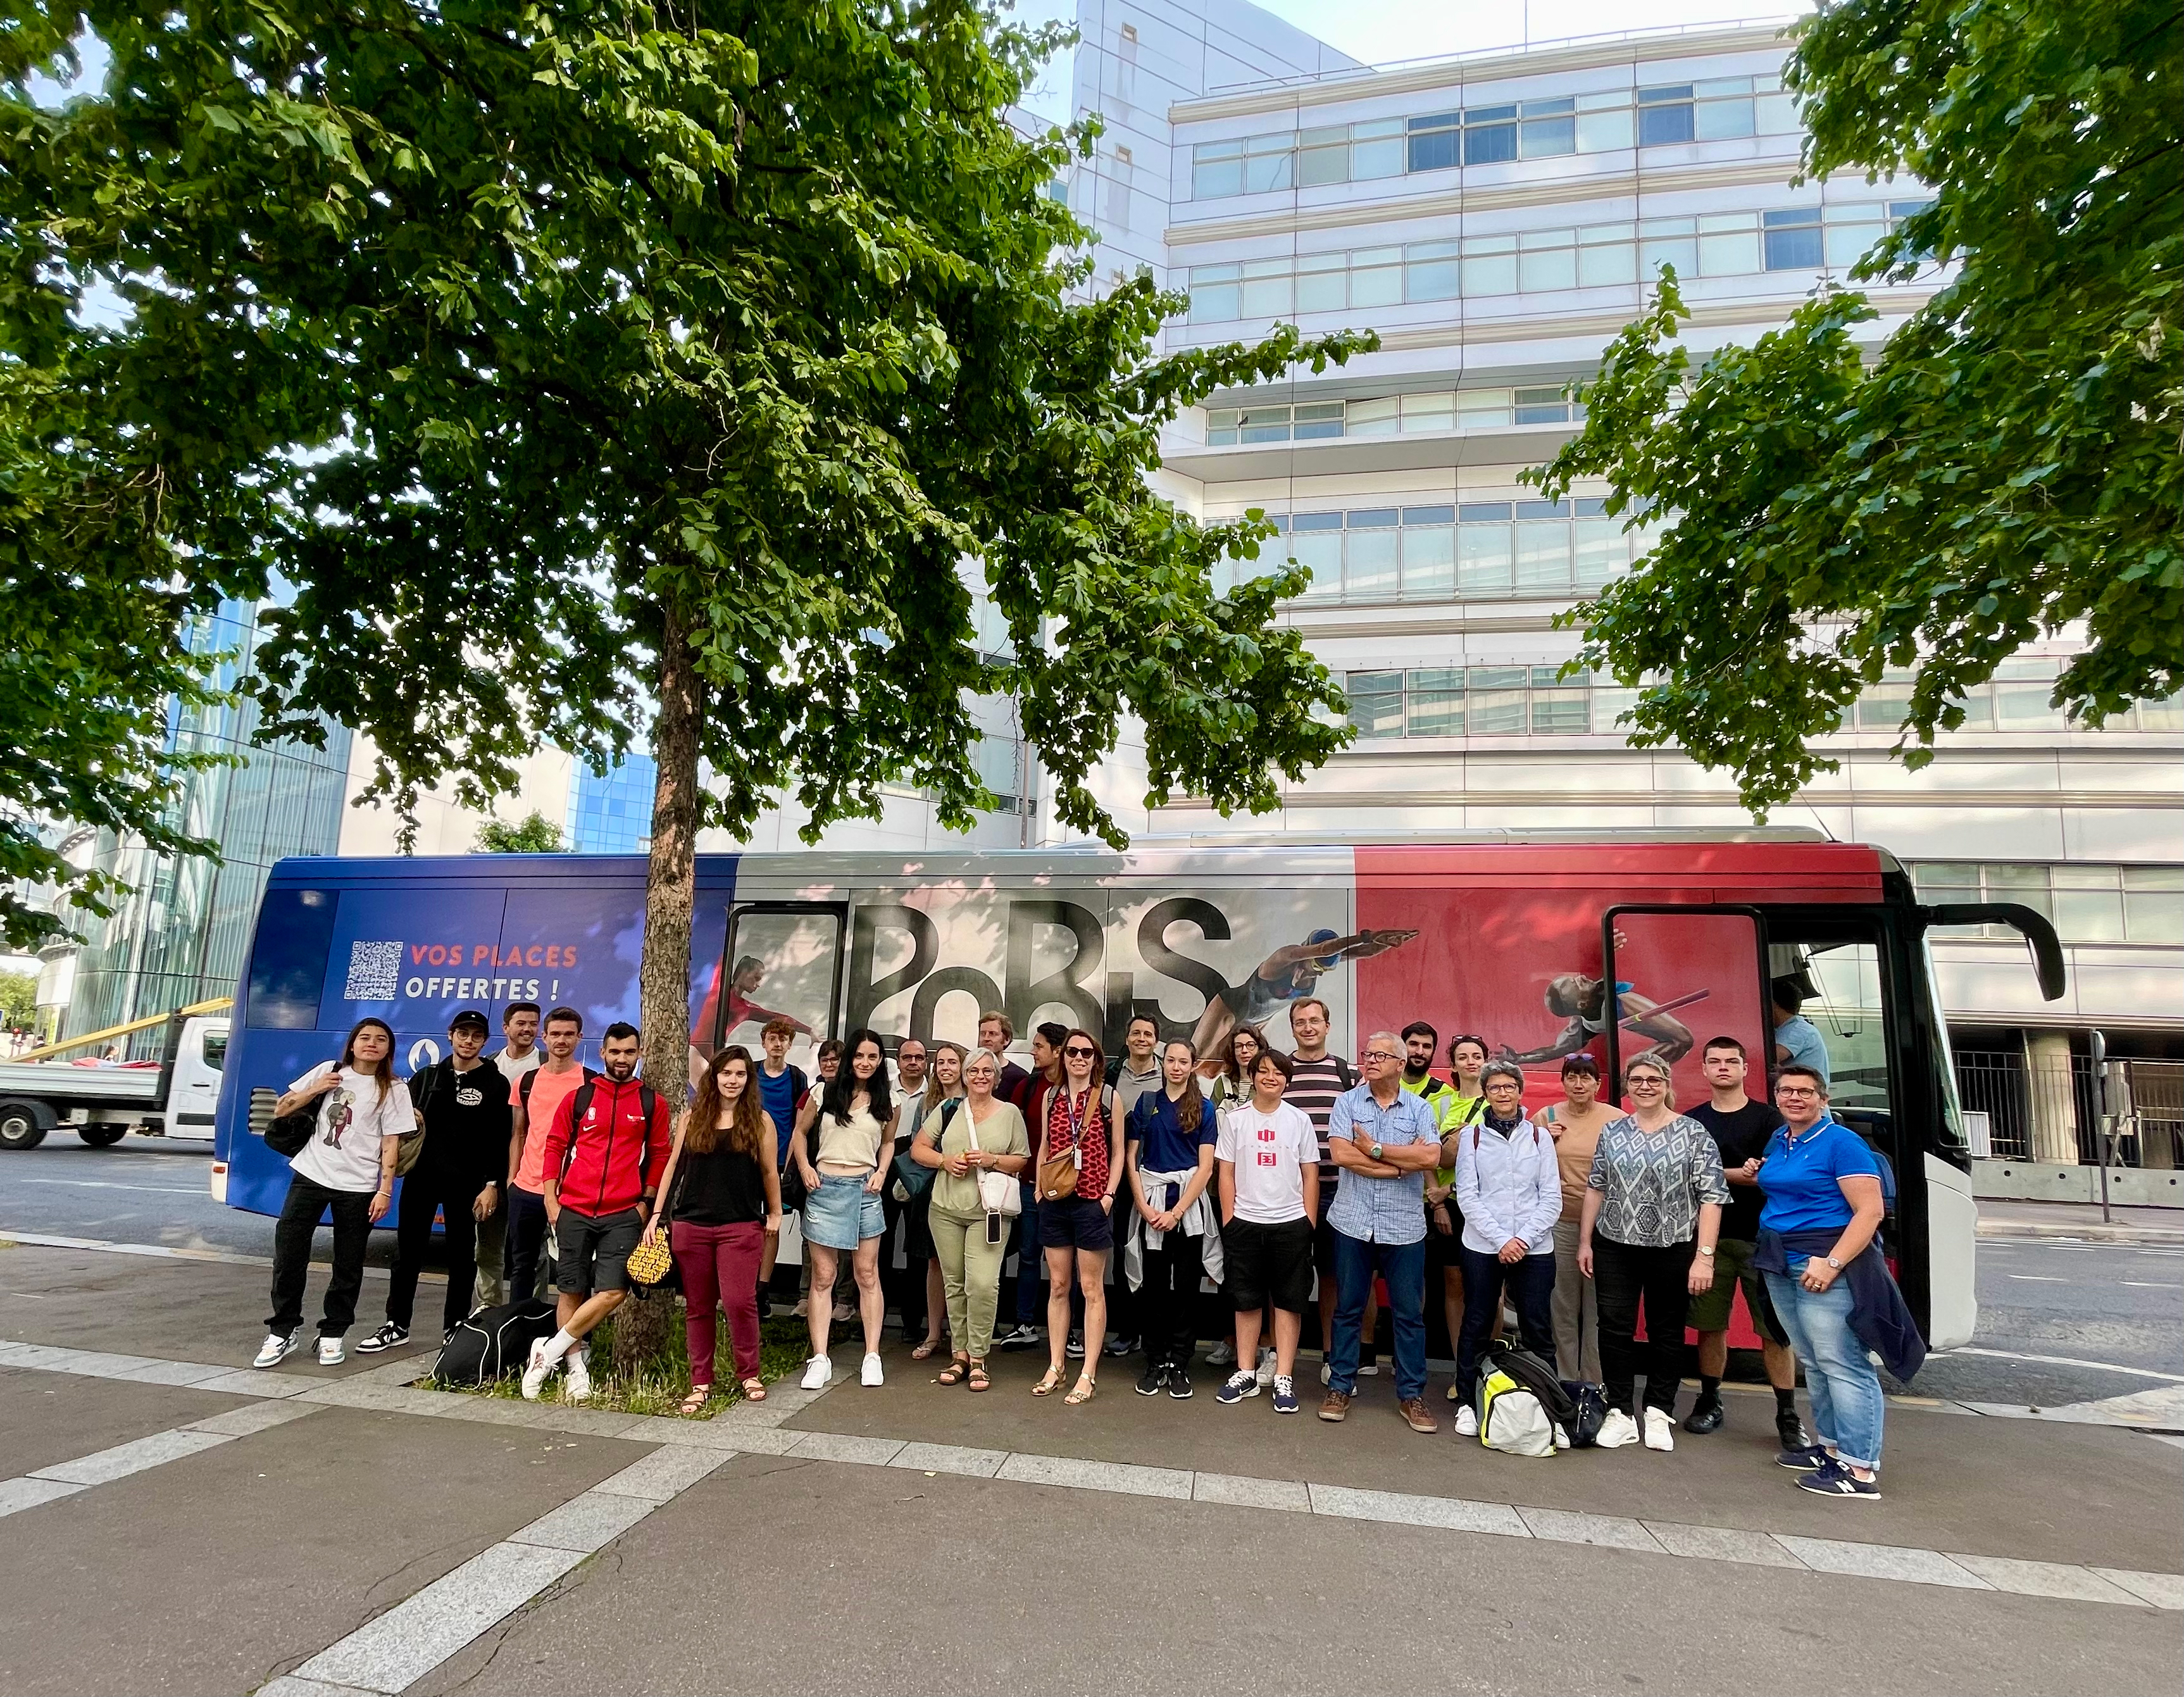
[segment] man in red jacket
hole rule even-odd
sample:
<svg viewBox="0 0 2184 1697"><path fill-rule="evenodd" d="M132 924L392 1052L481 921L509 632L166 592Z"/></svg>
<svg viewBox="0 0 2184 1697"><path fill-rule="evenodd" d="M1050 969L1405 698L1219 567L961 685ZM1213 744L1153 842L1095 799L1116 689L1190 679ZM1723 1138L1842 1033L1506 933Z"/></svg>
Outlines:
<svg viewBox="0 0 2184 1697"><path fill-rule="evenodd" d="M546 1136L541 1169L545 1210L554 1242L559 1329L552 1337L534 1343L521 1384L524 1398L535 1401L556 1366L566 1365L566 1399L582 1402L592 1393L584 1338L628 1296L627 1257L637 1248L670 1151L670 1109L651 1088L634 1078L641 1041L635 1027L621 1021L608 1027L601 1042L603 1076L579 1086L557 1108Z"/></svg>

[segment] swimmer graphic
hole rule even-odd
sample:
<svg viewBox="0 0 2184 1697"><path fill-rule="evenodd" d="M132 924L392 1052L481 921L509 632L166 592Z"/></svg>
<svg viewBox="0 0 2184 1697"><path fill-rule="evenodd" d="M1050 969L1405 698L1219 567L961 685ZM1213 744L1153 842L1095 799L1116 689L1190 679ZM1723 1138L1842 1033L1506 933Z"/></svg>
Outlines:
<svg viewBox="0 0 2184 1697"><path fill-rule="evenodd" d="M1279 949L1265 959L1249 979L1212 999L1205 1008L1190 1041L1201 1057L1216 1053L1239 1024L1262 1029L1284 1004L1312 995L1320 977L1346 959L1362 959L1397 948L1418 935L1417 929L1362 930L1347 937L1323 928L1314 931L1301 944Z"/></svg>
<svg viewBox="0 0 2184 1697"><path fill-rule="evenodd" d="M1548 981L1544 999L1549 1011L1569 1022L1552 1041L1539 1048L1520 1053L1504 1044L1496 1058L1524 1066L1545 1062L1583 1050L1606 1031L1606 988L1601 977L1574 973L1557 975ZM1702 1000L1710 993L1703 990L1660 1003L1636 992L1632 982L1618 980L1614 986L1615 1006L1621 1030L1652 1040L1645 1051L1671 1064L1691 1051L1696 1041L1693 1033L1669 1011ZM1628 948L1628 937L1618 930L1613 937L1618 952ZM1641 1051L1634 1049L1619 1057L1625 1064Z"/></svg>

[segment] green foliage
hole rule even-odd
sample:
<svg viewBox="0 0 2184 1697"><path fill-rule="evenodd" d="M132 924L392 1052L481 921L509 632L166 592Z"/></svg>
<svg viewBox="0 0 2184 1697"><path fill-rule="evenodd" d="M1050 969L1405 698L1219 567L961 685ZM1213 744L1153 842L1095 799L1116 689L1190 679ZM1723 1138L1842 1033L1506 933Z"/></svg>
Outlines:
<svg viewBox="0 0 2184 1697"><path fill-rule="evenodd" d="M535 809L519 822L511 823L495 818L487 820L478 830L475 851L483 853L557 853L566 849L562 829Z"/></svg>
<svg viewBox="0 0 2184 1697"><path fill-rule="evenodd" d="M1933 202L1867 254L1852 280L1911 282L1939 260L1958 271L1873 352L1874 306L1858 292L1824 290L1752 348L1724 348L1695 372L1677 338L1685 315L1671 275L1647 313L1612 343L1587 400L1586 428L1535 481L1558 494L1585 476L1611 482L1610 511L1674 515L1648 559L1576 616L1586 631L1584 661L1647 688L1633 712L1634 743L1677 741L1703 764L1731 768L1755 812L1786 801L1828 762L1808 747L1886 667L1916 668L1898 748L1914 768L1929 761L1936 733L1962 723L1958 698L2028 641L2081 625L2088 644L2058 679L2055 703L2086 723L2184 684L2184 41L2167 0L1847 0L1806 20L1785 78L1805 99L1808 174L1901 175L1932 185Z"/></svg>
<svg viewBox="0 0 2184 1697"><path fill-rule="evenodd" d="M32 1028L36 1016L37 978L35 974L14 971L0 971L0 1029L25 1030Z"/></svg>
<svg viewBox="0 0 2184 1697"><path fill-rule="evenodd" d="M473 807L515 784L516 760L545 740L604 765L646 733L667 633L686 633L699 678L708 821L741 832L786 790L825 824L878 810L883 782L927 785L951 826L990 799L972 773L966 691L1016 692L1069 823L1119 837L1084 783L1128 713L1144 721L1154 801L1180 789L1253 809L1347 739L1331 678L1270 616L1290 576L1216 595L1208 568L1272 533L1261 522L1201 527L1147 488L1160 424L1211 388L1346 358L1369 338L1299 338L1154 359L1152 335L1178 304L1139 281L1094 304L1070 298L1089 268L1058 261L1084 235L1046 190L1078 137L1022 138L1002 118L1052 37L1000 30L967 0L703 0L672 9L634 0L191 0L155 9L31 4L0 52L11 98L0 147L0 229L8 244L0 338L36 356L112 435L118 483L160 490L154 531L188 580L293 584L293 600L263 616L259 677L268 731L314 740L313 712L368 732L381 752L376 790L403 807L443 779ZM22 78L87 26L113 53L106 94L51 114L28 107ZM1014 638L1013 661L980 659L957 561L975 558ZM102 286L126 303L126 322L101 330L71 316Z"/></svg>

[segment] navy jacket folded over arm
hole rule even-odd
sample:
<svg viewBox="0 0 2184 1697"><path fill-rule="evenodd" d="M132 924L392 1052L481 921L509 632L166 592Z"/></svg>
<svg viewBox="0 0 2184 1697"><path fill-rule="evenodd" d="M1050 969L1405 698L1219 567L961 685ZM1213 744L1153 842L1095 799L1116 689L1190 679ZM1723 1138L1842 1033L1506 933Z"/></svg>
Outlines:
<svg viewBox="0 0 2184 1697"><path fill-rule="evenodd" d="M1844 1267L1840 1276L1850 1289L1852 1307L1850 1322L1853 1333L1899 1382L1908 1383L1922 1366L1927 1353L1926 1345L1877 1244L1871 1243ZM1758 1270L1789 1274L1788 1257L1794 1254L1825 1258L1833 1250L1841 1231L1831 1229L1782 1233L1762 1227L1752 1264Z"/></svg>

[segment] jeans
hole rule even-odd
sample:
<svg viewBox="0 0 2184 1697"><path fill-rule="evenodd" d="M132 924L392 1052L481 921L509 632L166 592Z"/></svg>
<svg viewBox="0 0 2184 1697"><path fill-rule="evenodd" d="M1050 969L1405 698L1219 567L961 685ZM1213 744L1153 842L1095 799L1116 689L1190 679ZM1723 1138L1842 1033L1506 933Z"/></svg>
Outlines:
<svg viewBox="0 0 2184 1697"><path fill-rule="evenodd" d="M1366 1242L1337 1231L1334 1235L1337 1293L1330 1359L1330 1389L1354 1395L1363 1313L1372 1297L1375 1275L1384 1280L1388 1289L1394 1334L1391 1353L1399 1401L1423 1397L1426 1385L1426 1332L1423 1309L1425 1247L1423 1240L1399 1245Z"/></svg>
<svg viewBox="0 0 2184 1697"><path fill-rule="evenodd" d="M676 1220L670 1225L670 1241L685 1299L686 1339L693 1389L714 1382L716 1346L716 1309L726 1309L737 1376L739 1381L760 1376L760 1319L755 1290L766 1236L762 1222L754 1220L710 1226Z"/></svg>
<svg viewBox="0 0 2184 1697"><path fill-rule="evenodd" d="M471 1211L477 1189L468 1179L457 1180L456 1175L415 1170L403 1181L398 1206L397 1253L386 1309L387 1320L406 1330L410 1328L418 1280L429 1245L435 1212L444 1214L448 1277L443 1311L443 1330L450 1330L470 1313L474 1287L475 1221Z"/></svg>
<svg viewBox="0 0 2184 1697"><path fill-rule="evenodd" d="M1006 1233L1001 1242L988 1242L986 1214L964 1215L933 1209L928 1215L935 1253L942 1270L949 1330L954 1350L981 1361L990 1353L1002 1266L1007 1253Z"/></svg>
<svg viewBox="0 0 2184 1697"><path fill-rule="evenodd" d="M1035 1184L1025 1183L1021 1186L1022 1208L1008 1250L1018 1257L1015 1304L1017 1322L1019 1326L1037 1326L1042 1320L1046 1306L1043 1287L1045 1262L1038 1232L1038 1192Z"/></svg>
<svg viewBox="0 0 2184 1697"><path fill-rule="evenodd" d="M1143 1340L1148 1366L1187 1367L1195 1351L1205 1239L1177 1230L1163 1234L1161 1248L1143 1249L1143 1282L1137 1294L1143 1326ZM1117 1291L1125 1281L1117 1280Z"/></svg>
<svg viewBox="0 0 2184 1697"><path fill-rule="evenodd" d="M549 1296L543 1274L543 1248L549 1231L543 1194L512 1186L508 1192L506 1233L508 1291L510 1300L520 1301L535 1296Z"/></svg>
<svg viewBox="0 0 2184 1697"><path fill-rule="evenodd" d="M1849 1322L1853 1303L1847 1281L1840 1278L1823 1293L1807 1291L1795 1275L1764 1274L1771 1303L1792 1348L1806 1370L1816 1436L1847 1464L1878 1471L1882 1449L1885 1398L1875 1371Z"/></svg>
<svg viewBox="0 0 2184 1697"><path fill-rule="evenodd" d="M1551 1307L1555 1338L1555 1359L1558 1377L1567 1381L1581 1381L1598 1385L1602 1375L1596 1282L1582 1276L1575 1260L1580 1223L1568 1213L1554 1229L1556 1275Z"/></svg>
<svg viewBox="0 0 2184 1697"><path fill-rule="evenodd" d="M268 1321L268 1331L287 1337L302 1324L304 1294L313 1243L321 1215L331 1209L332 1230L332 1266L319 1331L321 1337L343 1337L354 1324L370 1231L370 1192L333 1190L293 1172L276 1230L271 1292L274 1309Z"/></svg>
<svg viewBox="0 0 2184 1697"><path fill-rule="evenodd" d="M1500 1313L1505 1284L1518 1311L1522 1347L1544 1361L1552 1360L1554 1348L1551 1302L1556 1280L1555 1259L1552 1253L1528 1254L1514 1265L1502 1263L1496 1255L1458 1245L1457 1253L1464 1281L1465 1303L1457 1353L1457 1386L1464 1402L1474 1401L1479 1358Z"/></svg>
<svg viewBox="0 0 2184 1697"><path fill-rule="evenodd" d="M1602 1390L1609 1407L1634 1415L1634 1381L1641 1366L1646 1383L1645 1404L1673 1415L1679 1390L1689 1296L1687 1281L1696 1247L1691 1241L1661 1248L1625 1245L1595 1231L1593 1244L1603 1371ZM1634 1338L1642 1298L1647 1339L1642 1355Z"/></svg>

